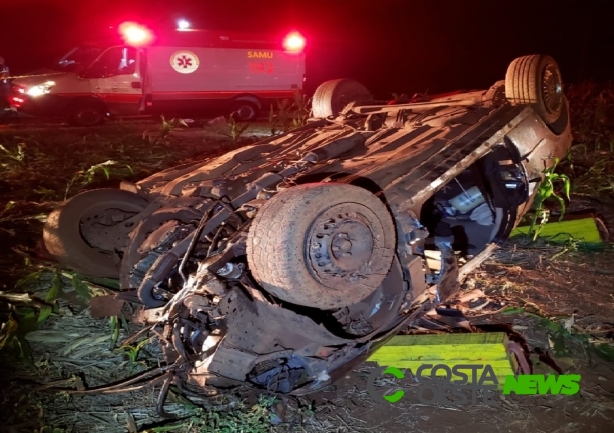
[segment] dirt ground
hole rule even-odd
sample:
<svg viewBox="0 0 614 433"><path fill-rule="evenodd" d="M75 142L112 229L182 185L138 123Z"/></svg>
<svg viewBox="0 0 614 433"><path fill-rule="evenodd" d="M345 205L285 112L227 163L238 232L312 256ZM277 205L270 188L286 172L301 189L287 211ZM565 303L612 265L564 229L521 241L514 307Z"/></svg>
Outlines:
<svg viewBox="0 0 614 433"><path fill-rule="evenodd" d="M614 270L611 264L614 254L610 253L573 254L555 262L548 261L549 251L519 251L517 245L509 244L496 251L491 260L467 279L466 290L481 290L496 303L504 303L525 308L517 314L489 314L481 309L479 314L467 314L471 324L484 330L510 328L524 337L531 354L530 360L535 374L554 372L550 360L563 374L581 374L581 391L573 396L553 395L531 396L499 396L497 406L484 405L479 399L477 406L439 407L421 405L418 401L416 383L402 387L407 393L399 403L375 403L366 393L366 377L375 364L367 363L335 385L335 389L317 396L332 406L323 405L327 417L339 419L349 429L340 431L412 431L428 433L443 432L609 432L614 415L614 363L611 358L600 356L579 335L593 335L594 341L611 342L614 328ZM573 316L572 334L562 335L559 325ZM551 354L547 363L538 356L539 352ZM394 384L384 384L383 389L398 389ZM524 259L522 268L518 264L519 255Z"/></svg>
<svg viewBox="0 0 614 433"><path fill-rule="evenodd" d="M570 212L591 212L599 217L606 240L601 251L585 251L576 245L555 245L508 242L465 280L462 294L475 293L465 313L476 332L503 329L519 334L526 342L534 372L580 373L581 389L577 395L499 396L495 406L426 406L419 403L415 383L402 383L406 396L396 404L374 402L366 392L366 379L374 364L365 362L328 389L308 397L279 401L239 389L191 402L172 391L164 410L178 418L168 421L154 416L158 388L124 394L73 396L50 389L101 386L142 372L160 362L161 356L153 343L136 352L115 344L128 336L131 325L110 319L91 319L81 288L68 273L60 273L40 255L42 222L47 212L65 198L85 189L116 185L122 179L135 180L185 160L214 156L238 146L252 143L268 133L266 124L255 125L234 143L225 130L193 125L188 129L163 133L159 122L140 121L102 126L92 131L55 124L0 124L0 270L1 312L6 330L5 317L31 307L30 295L44 300L55 287L60 294L51 315L36 327L37 317L18 316L23 340L2 353L0 376L0 432L78 433L83 432L307 432L311 433L354 432L566 432L611 432L614 415L614 253L611 245L614 228L614 203L610 195L579 192L572 196ZM400 384L384 380L376 383L384 391L396 389ZM105 293L102 285L87 284L90 295ZM31 363L18 356L20 349L31 351ZM109 172L91 167L109 160Z"/></svg>

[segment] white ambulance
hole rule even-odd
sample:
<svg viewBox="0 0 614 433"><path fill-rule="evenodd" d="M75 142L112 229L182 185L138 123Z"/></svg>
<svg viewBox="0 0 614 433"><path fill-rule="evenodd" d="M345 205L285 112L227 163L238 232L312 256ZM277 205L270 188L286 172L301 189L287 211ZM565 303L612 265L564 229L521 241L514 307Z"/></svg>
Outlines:
<svg viewBox="0 0 614 433"><path fill-rule="evenodd" d="M253 120L276 100L293 97L294 92L302 90L305 79L305 38L296 31L272 41L259 35L196 30L176 30L164 35L154 35L146 28L133 23L127 23L120 27L125 44L107 48L90 64L77 72L61 72L15 79L10 100L12 106L25 113L46 117L65 117L74 125L93 126L112 116L131 116L147 114L163 114L169 117L211 113L224 114L236 112L240 120Z"/></svg>

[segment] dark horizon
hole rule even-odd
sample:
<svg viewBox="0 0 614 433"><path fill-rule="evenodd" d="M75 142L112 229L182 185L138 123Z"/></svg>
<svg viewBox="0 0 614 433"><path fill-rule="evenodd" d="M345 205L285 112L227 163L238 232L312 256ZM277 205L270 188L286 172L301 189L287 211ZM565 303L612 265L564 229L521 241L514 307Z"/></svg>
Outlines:
<svg viewBox="0 0 614 433"><path fill-rule="evenodd" d="M178 0L172 2L157 0L91 0L79 3L67 0L23 0L19 2L0 0L0 52L13 74L23 74L45 65L88 38L126 20L133 20L149 24L155 32L156 26L173 26L179 17L188 19L195 28L236 31L265 32L282 35L292 29L299 29L307 38L307 92L325 80L344 77L354 78L362 82L375 93L385 97L392 93L439 92L458 89L484 88L503 78L508 63L518 56L541 53L553 56L560 64L564 81L569 83L589 79L600 81L614 79L614 56L609 54L614 43L614 33L609 23L612 7L605 1L569 1L565 2L520 0L495 3L481 0L431 2L426 0L339 1L332 5L320 0L305 2L271 0L263 1L228 0L224 2Z"/></svg>

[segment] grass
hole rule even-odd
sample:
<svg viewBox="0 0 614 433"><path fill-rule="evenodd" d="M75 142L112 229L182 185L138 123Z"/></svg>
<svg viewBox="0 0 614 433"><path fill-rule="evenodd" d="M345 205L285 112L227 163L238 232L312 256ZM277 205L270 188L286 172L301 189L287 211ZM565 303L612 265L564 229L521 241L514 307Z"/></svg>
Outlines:
<svg viewBox="0 0 614 433"><path fill-rule="evenodd" d="M186 420L179 422L143 430L142 433L163 433L179 431L191 431L203 433L268 433L271 429L270 421L272 416L271 409L276 400L274 397L260 396L259 401L248 409L241 401L232 410L204 410L199 407L195 407L195 414Z"/></svg>
<svg viewBox="0 0 614 433"><path fill-rule="evenodd" d="M20 155L21 160L17 161L13 156L5 156L0 167L4 185L11 187L3 197L15 201L24 196L37 201L47 200L58 201L75 194L86 187L111 181L137 179L169 166L178 160L190 157L196 157L196 148L191 146L172 148L164 141L146 142L134 128L126 125L117 124L109 127L102 127L92 131L78 131L59 128L59 133L49 134L44 130L25 131L18 134L4 132L0 132L0 142L9 153ZM24 186L30 189L27 194L22 194Z"/></svg>
<svg viewBox="0 0 614 433"><path fill-rule="evenodd" d="M569 158L561 164L561 169L572 179L571 192L596 196L612 199L614 195L614 83L583 82L583 83L568 86L566 91L570 104L570 112L574 142Z"/></svg>
<svg viewBox="0 0 614 433"><path fill-rule="evenodd" d="M614 118L614 82L598 83L589 81L567 86L565 92L570 102L570 115L572 119L574 138L578 144L583 144L594 150L614 152L614 131L612 122Z"/></svg>
<svg viewBox="0 0 614 433"><path fill-rule="evenodd" d="M276 101L276 106L271 105L269 115L269 122L271 126L271 134L274 135L284 133L294 128L302 126L306 123L310 115L310 111L307 106L307 99L305 95L302 95L298 92L294 92L293 99L285 99Z"/></svg>

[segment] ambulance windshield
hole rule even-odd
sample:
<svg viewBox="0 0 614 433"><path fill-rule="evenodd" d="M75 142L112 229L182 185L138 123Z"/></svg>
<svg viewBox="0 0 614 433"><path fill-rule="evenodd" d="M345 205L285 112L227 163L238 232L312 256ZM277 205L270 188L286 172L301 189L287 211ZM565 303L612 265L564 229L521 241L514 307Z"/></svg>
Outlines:
<svg viewBox="0 0 614 433"><path fill-rule="evenodd" d="M58 61L57 64L62 70L71 71L76 71L80 68L87 66L102 52L102 48L95 46L88 46L84 45L73 48Z"/></svg>

